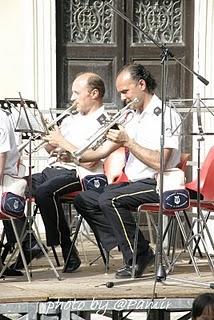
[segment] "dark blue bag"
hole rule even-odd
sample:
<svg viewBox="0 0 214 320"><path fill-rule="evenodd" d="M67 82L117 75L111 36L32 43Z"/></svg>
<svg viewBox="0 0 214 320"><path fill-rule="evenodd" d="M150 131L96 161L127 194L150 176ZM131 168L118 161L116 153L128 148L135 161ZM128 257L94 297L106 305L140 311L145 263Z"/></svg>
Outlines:
<svg viewBox="0 0 214 320"><path fill-rule="evenodd" d="M22 218L24 215L25 203L26 201L24 197L18 195L11 192L5 192L2 194L1 203L1 213L3 213L6 217L11 218Z"/></svg>
<svg viewBox="0 0 214 320"><path fill-rule="evenodd" d="M107 184L108 186L108 181L106 175L102 174L98 174L94 175L89 175L85 176L82 180L83 189L86 190L91 190L91 189L99 191L99 190L104 188Z"/></svg>
<svg viewBox="0 0 214 320"><path fill-rule="evenodd" d="M180 189L176 190L172 190L164 191L163 194L163 209L168 210L182 210L187 209L190 205L190 198L188 190L184 189Z"/></svg>

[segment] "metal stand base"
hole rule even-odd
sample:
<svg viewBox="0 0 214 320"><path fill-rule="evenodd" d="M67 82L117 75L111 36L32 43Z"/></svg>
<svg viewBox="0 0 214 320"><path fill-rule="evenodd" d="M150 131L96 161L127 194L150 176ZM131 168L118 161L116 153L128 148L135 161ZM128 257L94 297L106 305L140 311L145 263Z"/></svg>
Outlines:
<svg viewBox="0 0 214 320"><path fill-rule="evenodd" d="M1 271L0 276L1 277L8 266L12 259L19 250L21 256L28 281L31 282L32 273L29 272L29 268L27 264L25 256L23 251L22 244L23 241L28 234L30 234L30 245L32 236L34 237L37 243L42 251L48 262L51 268L59 281L61 279L57 271L48 255L47 251L45 249L41 239L36 221L32 217L28 217L26 218L26 222L24 225L24 229L25 231L23 231L21 236L18 235L14 221L11 217L11 221L14 232L16 238L17 244L13 252L9 258ZM28 230L25 230L28 223L30 227ZM32 225L33 223L36 231L36 232L32 229Z"/></svg>

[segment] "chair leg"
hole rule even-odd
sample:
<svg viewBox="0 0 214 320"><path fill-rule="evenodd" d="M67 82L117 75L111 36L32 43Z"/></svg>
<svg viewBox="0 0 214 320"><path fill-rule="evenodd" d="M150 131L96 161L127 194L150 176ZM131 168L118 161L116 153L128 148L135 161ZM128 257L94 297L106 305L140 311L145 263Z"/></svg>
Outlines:
<svg viewBox="0 0 214 320"><path fill-rule="evenodd" d="M173 219L172 228L172 237L171 241L172 245L172 250L170 262L171 264L173 260L174 260L175 254L176 245L177 233L177 221L174 217Z"/></svg>
<svg viewBox="0 0 214 320"><path fill-rule="evenodd" d="M57 255L56 250L54 246L51 246L51 250L52 249L55 260L58 267L60 267L60 263Z"/></svg>
<svg viewBox="0 0 214 320"><path fill-rule="evenodd" d="M94 232L94 237L95 235L96 242L95 242L90 239L90 241L96 245L97 245L100 251L100 256L94 260L89 264L91 265L101 257L102 257L105 267L105 273L107 273L109 269L109 252L106 252L106 251L102 246L96 235L96 232ZM66 272L71 255L77 239L79 232L83 219L84 218L80 215L78 215L78 219L72 241L66 261L63 269L62 272Z"/></svg>
<svg viewBox="0 0 214 320"><path fill-rule="evenodd" d="M35 220L34 221L34 227L36 232L34 232L33 228L31 231L39 246L47 260L51 268L56 276L58 280L62 280L61 279L57 271L48 255L47 251L46 251L41 239L37 224Z"/></svg>
<svg viewBox="0 0 214 320"><path fill-rule="evenodd" d="M192 231L197 223L197 229L198 227L197 233L193 236L188 238L188 241L191 242L193 238L196 238L199 243L201 241L206 255L208 260L208 263L212 272L214 273L214 264L208 251L208 249L205 240L205 235L204 231L206 231L213 248L213 241L212 241L210 233L208 234L209 231L205 221L205 218L199 217L199 219L195 219L192 226Z"/></svg>
<svg viewBox="0 0 214 320"><path fill-rule="evenodd" d="M202 227L201 225L202 231L203 233L205 229L206 230L208 238L209 238L211 245L214 251L214 245L213 240L210 234L207 224L207 222L209 218L211 212L209 211L206 215L205 217L202 212L200 214L202 222ZM196 252L197 251L195 250L199 248L199 243L201 239L199 237L195 243L195 246L193 252L194 256Z"/></svg>
<svg viewBox="0 0 214 320"><path fill-rule="evenodd" d="M176 243L177 235L177 222L175 218L175 216L171 216L168 222L163 235L163 241L164 241L168 231L169 231L168 241L167 248L167 257L171 260L169 260L171 265L173 261L175 256Z"/></svg>
<svg viewBox="0 0 214 320"><path fill-rule="evenodd" d="M152 225L149 214L146 210L146 215L148 227L149 237L151 245L154 245L155 243L152 229Z"/></svg>
<svg viewBox="0 0 214 320"><path fill-rule="evenodd" d="M11 260L13 256L14 256L18 249L19 249L20 254L23 262L24 267L28 281L31 282L30 274L28 268L26 260L22 247L20 239L18 234L17 231L14 221L11 217L10 219L14 233L16 240L17 244L15 250L14 250L12 255L9 258L7 262L2 269L0 273L0 277L2 276Z"/></svg>
<svg viewBox="0 0 214 320"><path fill-rule="evenodd" d="M192 262L196 273L199 277L200 276L200 272L195 260L190 243L190 240L186 233L183 225L181 219L179 212L175 212L175 215L181 232L184 240L184 249L187 249ZM190 233L192 236L192 229L191 227ZM192 237L194 237L193 235Z"/></svg>
<svg viewBox="0 0 214 320"><path fill-rule="evenodd" d="M138 240L140 225L140 216L139 212L137 212L136 219L136 224L134 240L133 247L132 265L132 278L135 278L135 273L137 258L137 250Z"/></svg>
<svg viewBox="0 0 214 320"><path fill-rule="evenodd" d="M164 261L167 267L167 273L169 273L173 268L173 266L172 266L166 253L164 249L162 252ZM159 229L152 216L152 213L150 216L151 223L155 231L157 237L158 237L159 231ZM171 221L169 225L169 222L166 227L166 229L164 232L163 237L163 242L166 236L166 232L167 230L168 232L169 227L171 223ZM156 261L155 264L156 266Z"/></svg>
<svg viewBox="0 0 214 320"><path fill-rule="evenodd" d="M90 263L91 266L101 255L105 268L105 274L107 274L109 270L109 255L110 257L109 251L106 251L103 247L98 238L96 234L96 232L94 232L94 234L96 241L98 247L100 252L100 256L95 259L95 260Z"/></svg>
<svg viewBox="0 0 214 320"><path fill-rule="evenodd" d="M75 231L72 241L69 251L64 267L62 271L62 272L66 272L66 271L68 267L68 263L72 254L72 252L74 248L76 240L78 236L79 231L82 223L83 217L80 215L78 215L78 222L77 222Z"/></svg>
<svg viewBox="0 0 214 320"><path fill-rule="evenodd" d="M184 209L183 211L185 220L188 226L189 230L191 230L191 234L194 240L195 244L194 250L193 253L194 257L197 249L198 251L200 258L204 257L203 256L199 246L199 242L194 236L194 234L191 223L190 222L186 211Z"/></svg>
<svg viewBox="0 0 214 320"><path fill-rule="evenodd" d="M2 249L4 246L5 231L4 227L1 235L0 244L0 256L2 253Z"/></svg>
<svg viewBox="0 0 214 320"><path fill-rule="evenodd" d="M164 242L166 238L168 231L170 231L170 233L168 237L167 253L167 257L168 256L170 255L170 251L172 239L172 235L173 223L173 217L171 216L168 221L165 229L163 233L162 241Z"/></svg>

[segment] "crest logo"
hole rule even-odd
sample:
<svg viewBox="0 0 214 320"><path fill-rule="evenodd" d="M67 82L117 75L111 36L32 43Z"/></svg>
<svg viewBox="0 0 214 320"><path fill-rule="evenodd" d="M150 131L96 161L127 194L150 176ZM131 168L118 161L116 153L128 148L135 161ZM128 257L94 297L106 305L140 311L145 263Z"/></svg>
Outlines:
<svg viewBox="0 0 214 320"><path fill-rule="evenodd" d="M174 198L175 205L176 203L177 205L180 204L181 200L179 196L177 194Z"/></svg>
<svg viewBox="0 0 214 320"><path fill-rule="evenodd" d="M14 208L14 209L18 209L19 205L19 203L16 199L14 202L14 206L13 204Z"/></svg>
<svg viewBox="0 0 214 320"><path fill-rule="evenodd" d="M95 188L99 188L100 186L100 182L97 178L96 180L95 178L94 183Z"/></svg>

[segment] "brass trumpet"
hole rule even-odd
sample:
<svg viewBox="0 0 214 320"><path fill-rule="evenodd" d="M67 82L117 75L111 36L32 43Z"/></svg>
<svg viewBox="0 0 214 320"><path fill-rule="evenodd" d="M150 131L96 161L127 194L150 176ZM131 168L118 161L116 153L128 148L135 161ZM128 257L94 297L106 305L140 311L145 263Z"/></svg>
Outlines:
<svg viewBox="0 0 214 320"><path fill-rule="evenodd" d="M115 125L119 124L123 124L126 120L126 118L129 113L133 113L133 110L130 110L130 107L134 105L140 101L136 98L135 98L117 113L98 130L89 141L86 145L72 153L72 157L75 159L79 160L82 154L90 147L94 150L95 150L105 142L107 132Z"/></svg>
<svg viewBox="0 0 214 320"><path fill-rule="evenodd" d="M76 109L76 101L75 101L65 110L54 120L47 125L47 129L50 129L56 125L58 121L62 120L65 116L72 114ZM20 152L26 148L26 147L30 142L35 140L41 137L42 137L43 134L39 133L39 134L32 136L25 142L24 142L17 147L19 152ZM32 148L31 153L36 152L46 143L48 142L44 141L41 141L36 147Z"/></svg>

